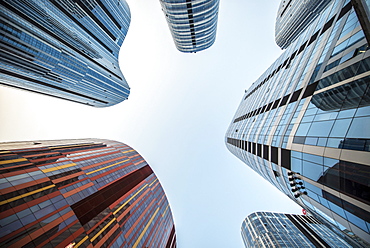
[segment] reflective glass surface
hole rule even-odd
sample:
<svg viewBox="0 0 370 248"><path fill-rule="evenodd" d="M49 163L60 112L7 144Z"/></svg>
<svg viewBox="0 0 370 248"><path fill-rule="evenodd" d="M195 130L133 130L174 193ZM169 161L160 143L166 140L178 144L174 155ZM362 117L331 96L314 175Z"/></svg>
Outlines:
<svg viewBox="0 0 370 248"><path fill-rule="evenodd" d="M127 4L124 0L119 2L102 0L78 1L62 0L58 1L50 0L45 1L27 0L16 1L6 0L0 2L0 42L5 49L1 49L0 60L0 80L2 85L15 87L97 107L111 106L127 99L130 89L121 72L118 65L118 57L119 49L127 33L131 18L130 12Z"/></svg>
<svg viewBox="0 0 370 248"><path fill-rule="evenodd" d="M178 50L182 52L191 53L201 51L210 47L215 42L217 25L219 4L219 0L202 0L198 1L192 0L160 0L161 5L174 41Z"/></svg>
<svg viewBox="0 0 370 248"><path fill-rule="evenodd" d="M369 214L370 204L368 198L369 189L366 183L370 180L369 168L370 86L370 50L362 31L359 19L349 0L332 1L316 16L312 18L310 22L290 44L279 58L259 77L245 93L226 134L225 140L228 149L249 166L300 205L319 218L325 218L365 247L369 245ZM250 146L261 147L261 152L255 152ZM299 22L298 16L294 21Z"/></svg>
<svg viewBox="0 0 370 248"><path fill-rule="evenodd" d="M88 139L78 140L0 143L0 169L2 176L0 183L1 198L0 203L0 247L63 247L75 243L74 247L176 247L176 237L172 215L167 198L162 187L154 173L144 159L132 148L122 143L107 140Z"/></svg>
<svg viewBox="0 0 370 248"><path fill-rule="evenodd" d="M251 214L243 221L242 225L241 232L245 247L257 248L258 247L339 247L352 247L352 244L346 241L341 235L337 233L329 223L325 223L325 224L311 216L297 215L267 212L257 212Z"/></svg>

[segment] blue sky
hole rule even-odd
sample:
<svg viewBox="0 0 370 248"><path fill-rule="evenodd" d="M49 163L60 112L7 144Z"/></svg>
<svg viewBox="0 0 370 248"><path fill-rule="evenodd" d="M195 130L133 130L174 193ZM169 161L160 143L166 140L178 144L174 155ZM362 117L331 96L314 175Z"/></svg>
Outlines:
<svg viewBox="0 0 370 248"><path fill-rule="evenodd" d="M289 199L230 153L224 143L224 135L242 98L244 92L278 57L282 52L274 42L274 24L279 1L264 0L252 1L223 0L220 4L218 28L216 42L210 49L194 54L184 54L177 51L174 45L158 0L128 0L132 16L131 26L120 53L120 66L131 88L131 94L128 100L112 107L100 109L81 105L41 95L4 87L0 87L0 141L11 141L80 138L100 138L111 139L123 142L133 147L146 159L158 176L168 196L175 221L179 248L230 247L244 247L240 233L240 226L245 217L255 211L272 211L292 213L301 213L301 209Z"/></svg>

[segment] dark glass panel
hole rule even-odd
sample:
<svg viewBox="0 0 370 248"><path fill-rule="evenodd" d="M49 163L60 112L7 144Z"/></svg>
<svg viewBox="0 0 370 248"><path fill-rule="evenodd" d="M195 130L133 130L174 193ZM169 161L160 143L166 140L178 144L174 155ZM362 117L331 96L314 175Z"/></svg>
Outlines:
<svg viewBox="0 0 370 248"><path fill-rule="evenodd" d="M370 188L368 184L368 178L370 178L370 167L365 165L344 161L341 161L330 168L325 167L325 171L323 175L318 180L318 182L348 195L367 204L370 204Z"/></svg>

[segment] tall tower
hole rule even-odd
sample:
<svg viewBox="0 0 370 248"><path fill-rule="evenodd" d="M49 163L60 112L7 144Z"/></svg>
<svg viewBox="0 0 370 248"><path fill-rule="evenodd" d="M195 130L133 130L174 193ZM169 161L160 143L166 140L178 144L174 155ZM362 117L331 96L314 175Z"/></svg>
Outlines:
<svg viewBox="0 0 370 248"><path fill-rule="evenodd" d="M177 49L182 52L189 53L194 53L208 48L215 42L218 16L219 0L177 0L173 1L169 0L160 0L160 2Z"/></svg>
<svg viewBox="0 0 370 248"><path fill-rule="evenodd" d="M316 248L321 247L325 248L332 247L346 247L350 248L355 247L360 247L353 241L338 231L327 226L317 219L312 216L288 214L268 212L257 212L249 215L242 223L241 232L244 243L246 248L269 247L305 247Z"/></svg>
<svg viewBox="0 0 370 248"><path fill-rule="evenodd" d="M115 141L94 139L82 139L80 140L66 140L0 143L0 170L2 177L0 181L1 200L0 205L0 247L7 247L66 247L70 245L75 248L80 247L151 247L176 248L176 238L172 214L164 191L156 176L147 163L135 150L124 144Z"/></svg>
<svg viewBox="0 0 370 248"><path fill-rule="evenodd" d="M283 49L287 48L298 36L321 12L332 0L308 0L304 1L298 0L283 0L279 7L275 25L275 38L277 45Z"/></svg>
<svg viewBox="0 0 370 248"><path fill-rule="evenodd" d="M121 1L93 0L89 1L73 0L46 0L42 1L34 0L5 0L0 2L0 40L2 48L0 52L0 84L52 96L97 107L111 106L127 99L130 89L119 68L118 61L118 53L128 30L131 18L129 8L125 0Z"/></svg>
<svg viewBox="0 0 370 248"><path fill-rule="evenodd" d="M287 48L284 52L245 93L226 134L226 146L236 156L317 218L324 218L366 246L370 244L370 190L369 185L370 175L370 50L357 15L349 0L333 0L322 10Z"/></svg>

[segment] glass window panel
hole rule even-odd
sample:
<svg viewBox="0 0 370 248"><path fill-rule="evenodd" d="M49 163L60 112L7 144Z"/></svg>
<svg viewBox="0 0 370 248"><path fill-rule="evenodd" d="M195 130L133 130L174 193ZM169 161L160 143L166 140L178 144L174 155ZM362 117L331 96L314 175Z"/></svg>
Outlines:
<svg viewBox="0 0 370 248"><path fill-rule="evenodd" d="M335 204L329 201L329 205L331 210L344 218L347 219L343 209Z"/></svg>
<svg viewBox="0 0 370 248"><path fill-rule="evenodd" d="M360 164L342 161L338 164L340 171L340 175L341 191L358 199L368 204L370 203L370 189L369 184L370 170L370 166Z"/></svg>
<svg viewBox="0 0 370 248"><path fill-rule="evenodd" d="M357 109L357 111L355 115L356 117L363 116L370 116L370 106L365 106L367 107L362 107Z"/></svg>
<svg viewBox="0 0 370 248"><path fill-rule="evenodd" d="M335 47L332 53L331 57L335 56L337 54L347 47L348 43L348 39L344 41L340 44Z"/></svg>
<svg viewBox="0 0 370 248"><path fill-rule="evenodd" d="M321 204L328 208L329 208L329 204L327 200L321 197L319 197L320 201Z"/></svg>
<svg viewBox="0 0 370 248"><path fill-rule="evenodd" d="M330 167L325 167L324 165L324 171L323 175L318 181L318 182L337 190L341 189L340 188L340 172L338 168L338 164L337 162L336 166Z"/></svg>
<svg viewBox="0 0 370 248"><path fill-rule="evenodd" d="M305 140L305 144L310 145L316 146L318 141L318 138L316 137L307 137Z"/></svg>
<svg viewBox="0 0 370 248"><path fill-rule="evenodd" d="M356 112L356 108L354 108L352 109L344 110L340 111L337 118L339 119L344 118L348 118L353 117L355 112Z"/></svg>
<svg viewBox="0 0 370 248"><path fill-rule="evenodd" d="M340 64L352 58L356 50L354 49L348 53L341 58L340 60Z"/></svg>
<svg viewBox="0 0 370 248"><path fill-rule="evenodd" d="M341 120L336 120L331 131L329 136L332 137L345 137L346 134L348 130L350 124L352 120L353 119L339 119Z"/></svg>
<svg viewBox="0 0 370 248"><path fill-rule="evenodd" d="M324 157L324 165L328 167L332 167L339 162L339 160L330 158Z"/></svg>
<svg viewBox="0 0 370 248"><path fill-rule="evenodd" d="M325 112L327 113L318 114L315 116L314 121L319 121L328 120L332 119L332 113L328 112L330 113Z"/></svg>
<svg viewBox="0 0 370 248"><path fill-rule="evenodd" d="M22 223L18 220L17 220L13 222L4 226L4 227L0 229L1 230L0 235L0 237L5 236L5 235L17 230L23 227Z"/></svg>
<svg viewBox="0 0 370 248"><path fill-rule="evenodd" d="M319 164L322 164L323 162L323 158L322 156L312 155L314 154L303 153L303 159L307 161L312 162Z"/></svg>
<svg viewBox="0 0 370 248"><path fill-rule="evenodd" d="M327 138L319 138L318 141L317 146L326 146L327 140Z"/></svg>
<svg viewBox="0 0 370 248"><path fill-rule="evenodd" d="M354 118L347 134L347 137L350 138L370 138L370 117L362 117L360 118Z"/></svg>
<svg viewBox="0 0 370 248"><path fill-rule="evenodd" d="M362 30L359 31L355 34L349 39L349 45L350 45L356 42L364 37L364 34Z"/></svg>
<svg viewBox="0 0 370 248"><path fill-rule="evenodd" d="M356 150L362 151L367 150L367 141L370 141L365 139L345 138L347 139L344 139L339 148L345 149Z"/></svg>
<svg viewBox="0 0 370 248"><path fill-rule="evenodd" d="M326 145L327 147L338 148L342 146L342 142L345 141L341 138L328 138L327 144Z"/></svg>
<svg viewBox="0 0 370 248"><path fill-rule="evenodd" d="M314 193L320 196L322 196L322 190L319 188L309 183L305 182L304 185L305 187L313 192L316 192Z"/></svg>
<svg viewBox="0 0 370 248"><path fill-rule="evenodd" d="M292 157L291 160L291 169L292 171L302 173L302 161L303 160Z"/></svg>
<svg viewBox="0 0 370 248"><path fill-rule="evenodd" d="M28 215L24 217L23 216L20 220L21 222L24 226L31 223L32 222L36 221L36 219L34 215L33 214L29 214L31 215Z"/></svg>
<svg viewBox="0 0 370 248"><path fill-rule="evenodd" d="M305 139L306 137L299 136L295 136L293 140L293 143L304 144L305 143Z"/></svg>
<svg viewBox="0 0 370 248"><path fill-rule="evenodd" d="M291 151L291 156L294 157L298 158L302 158L302 153L300 152L295 151Z"/></svg>
<svg viewBox="0 0 370 248"><path fill-rule="evenodd" d="M329 134L334 122L333 120L329 121L325 121L317 122L312 123L312 124L308 133L307 136L313 136L324 137L328 137Z"/></svg>
<svg viewBox="0 0 370 248"><path fill-rule="evenodd" d="M30 209L26 209L22 211L17 213L17 215L19 218L23 218L23 217L28 215L31 214L31 210Z"/></svg>
<svg viewBox="0 0 370 248"><path fill-rule="evenodd" d="M367 232L369 232L369 230L367 228L365 221L356 216L351 213L347 211L345 211L346 214L349 221L359 227Z"/></svg>
<svg viewBox="0 0 370 248"><path fill-rule="evenodd" d="M319 198L318 197L315 193L308 191L308 193L309 197L318 202L320 202Z"/></svg>
<svg viewBox="0 0 370 248"><path fill-rule="evenodd" d="M303 176L304 176L316 181L322 176L323 172L323 167L324 166L313 163L305 161L303 161Z"/></svg>
<svg viewBox="0 0 370 248"><path fill-rule="evenodd" d="M315 116L316 115L311 115L307 116L304 116L302 119L302 123L307 122L312 122Z"/></svg>
<svg viewBox="0 0 370 248"><path fill-rule="evenodd" d="M295 135L298 136L306 136L309 129L311 125L311 123L304 123L300 124L300 125Z"/></svg>

